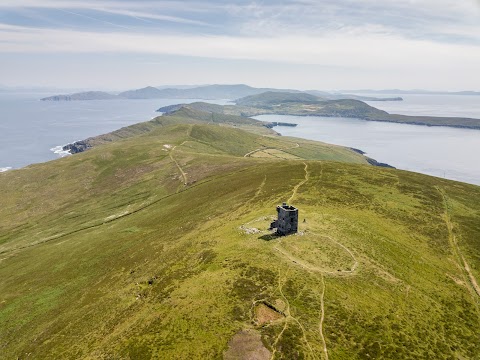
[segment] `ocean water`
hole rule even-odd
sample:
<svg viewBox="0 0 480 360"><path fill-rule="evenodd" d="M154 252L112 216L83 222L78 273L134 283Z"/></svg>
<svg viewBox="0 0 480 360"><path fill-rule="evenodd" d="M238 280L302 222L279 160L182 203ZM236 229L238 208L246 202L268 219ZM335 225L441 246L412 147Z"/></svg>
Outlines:
<svg viewBox="0 0 480 360"><path fill-rule="evenodd" d="M380 97L402 97L405 101L379 102L380 101L366 102L370 105L393 114L432 116L446 116L474 118L480 118L480 96L470 95L437 95L415 94L384 94L380 95L370 94L361 94Z"/></svg>
<svg viewBox="0 0 480 360"><path fill-rule="evenodd" d="M296 123L298 127L276 127L275 130L283 135L303 138L356 148L365 151L366 155L380 162L387 163L397 168L474 184L480 185L480 163L478 159L480 152L480 130L473 130L444 127L432 127L367 121L349 118L308 117L290 116L262 115L255 118L264 121L272 121Z"/></svg>
<svg viewBox="0 0 480 360"><path fill-rule="evenodd" d="M443 127L430 127L365 121L356 119L266 115L257 117L261 120L298 123L298 127L278 127L274 129L284 135L306 138L360 149L378 161L387 163L398 168L480 185L480 130L472 130ZM115 130L121 127L148 120L158 115L155 110L162 106L197 101L169 99L50 102L43 102L38 100L51 94L22 94L0 93L0 172L34 163L52 160L65 155L61 150L62 145ZM416 115L455 116L480 118L480 96L428 95L402 95L404 102L369 102L374 106L392 113ZM214 103L225 104L229 100L221 100Z"/></svg>
<svg viewBox="0 0 480 360"><path fill-rule="evenodd" d="M63 145L97 135L110 132L125 126L149 120L161 114L154 112L160 107L173 104L200 101L193 99L188 100L166 99L144 100L73 101L69 102L43 102L38 99L52 94L34 93L0 93L0 172L15 168L19 168L30 164L52 160L66 155L61 149ZM214 101L221 104L228 101Z"/></svg>
<svg viewBox="0 0 480 360"><path fill-rule="evenodd" d="M366 121L357 119L343 118L281 116L266 115L257 117L258 120L297 123L298 127L276 127L275 130L286 136L293 136L361 149L377 161L387 163L397 168L473 184L480 185L480 130L461 129L445 127L431 127ZM393 97L400 96L405 100L400 102L366 102L373 106L391 113L408 115L445 116L480 118L480 96L466 95L451 95L397 94L381 94L382 97Z"/></svg>

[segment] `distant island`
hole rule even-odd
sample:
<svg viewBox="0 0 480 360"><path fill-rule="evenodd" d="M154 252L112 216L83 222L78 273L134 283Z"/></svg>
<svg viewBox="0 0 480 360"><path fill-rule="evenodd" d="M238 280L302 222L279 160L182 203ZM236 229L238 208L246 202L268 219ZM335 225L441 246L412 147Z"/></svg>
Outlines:
<svg viewBox="0 0 480 360"><path fill-rule="evenodd" d="M353 99L347 99L329 100L305 93L273 92L269 91L260 94L249 96L236 100L234 105L219 105L200 102L189 104L180 104L162 107L156 111L164 113L169 113L184 107L215 113L248 117L268 114L279 115L313 116L355 118L363 120L430 126L442 126L473 129L480 129L480 119L453 117L416 116L392 114L369 105L364 102Z"/></svg>
<svg viewBox="0 0 480 360"><path fill-rule="evenodd" d="M314 90L302 91L290 89L257 88L242 84L236 85L209 85L193 87L160 88L149 86L139 89L125 91L117 94L101 91L94 91L82 92L64 95L58 95L42 98L41 101L74 101L97 100L130 99L200 99L204 100L227 99L233 100L266 92L282 92L306 94L310 94L318 98L333 100L344 99L354 99L364 101L402 101L402 97L395 97L381 98L349 94L331 93Z"/></svg>
<svg viewBox="0 0 480 360"><path fill-rule="evenodd" d="M234 100L235 105L227 105L223 106L198 102L188 106L203 111L247 117L267 114L309 116L341 117L356 118L369 121L377 121L429 126L443 126L473 129L480 129L480 119L452 117L418 116L391 114L369 105L364 101L402 101L402 97L387 97L381 98L345 93L333 93L315 90L302 91L289 89L257 88L242 84L236 85L222 85L184 86L161 88L149 86L144 88L126 91L116 94L100 91L92 91L46 97L41 101L74 101L128 99L200 99L205 100L228 99ZM166 113L177 110L185 104L161 107L157 111ZM415 93L430 94L448 94L444 92L430 92L423 90L419 90ZM379 90L378 93L402 93L401 90ZM465 95L478 94L475 92L466 91L450 94ZM347 92L367 93L371 90L348 90ZM403 91L407 94L416 92L412 91Z"/></svg>
<svg viewBox="0 0 480 360"><path fill-rule="evenodd" d="M70 95L57 95L46 98L40 99L43 101L71 101L94 100L106 100L115 99L119 97L117 96L106 92L98 91L90 91L86 92L75 93Z"/></svg>
<svg viewBox="0 0 480 360"><path fill-rule="evenodd" d="M480 95L480 91L435 91L419 89L406 90L396 89L384 89L380 90L366 89L357 89L355 90L342 90L340 91L346 93L365 94L402 94L406 95L411 94L422 95L460 95L458 96L467 95L473 95L477 96Z"/></svg>

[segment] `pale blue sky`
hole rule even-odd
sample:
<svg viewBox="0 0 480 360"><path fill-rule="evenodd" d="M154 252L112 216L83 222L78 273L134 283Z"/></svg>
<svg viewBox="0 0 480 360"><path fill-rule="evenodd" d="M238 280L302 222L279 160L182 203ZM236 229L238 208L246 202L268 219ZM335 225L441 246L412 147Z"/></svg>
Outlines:
<svg viewBox="0 0 480 360"><path fill-rule="evenodd" d="M480 0L426 0L394 1L354 0L222 1L26 0L1 0L0 5L0 83L12 86L23 85L117 89L167 84L245 83L256 86L289 87L305 89L379 88L422 88L444 90L480 90Z"/></svg>

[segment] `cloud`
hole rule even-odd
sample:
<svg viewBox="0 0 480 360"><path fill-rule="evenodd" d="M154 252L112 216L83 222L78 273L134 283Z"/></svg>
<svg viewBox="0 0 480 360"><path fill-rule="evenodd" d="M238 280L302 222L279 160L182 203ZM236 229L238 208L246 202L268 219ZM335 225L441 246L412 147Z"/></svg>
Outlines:
<svg viewBox="0 0 480 360"><path fill-rule="evenodd" d="M185 10L185 6L179 6L178 2L161 1L161 3L157 2L140 1L136 2L112 1L103 1L49 0L35 1L37 0L3 0L0 3L0 8L15 10L29 8L27 9L50 10L60 10L65 11L69 10L87 11L94 11L111 14L126 16L142 20L146 19L163 21L183 24L187 24L205 26L212 26L208 23L203 21L178 16L163 14L160 12L171 11L180 11ZM87 15L75 13L71 11L71 13L81 16ZM112 25L119 26L118 24L110 24Z"/></svg>
<svg viewBox="0 0 480 360"><path fill-rule="evenodd" d="M197 27L202 27L202 32L214 35L231 35L255 37L271 37L295 35L302 36L322 36L333 32L363 35L393 35L415 40L422 39L438 42L455 43L459 42L474 44L480 44L480 9L478 0L412 0L408 1L386 0L382 1L372 0L292 0L279 2L270 0L256 1L216 2L202 0L177 2L178 1L156 1L84 0L1 0L0 7L14 11L25 9L41 12L45 18L59 16L51 10L69 11L77 15L118 28L133 28L137 31L150 31L159 29L155 24L172 23L171 29L162 25L161 31L173 33L192 34L198 32ZM85 30L92 30L90 23L85 25ZM135 19L144 23L132 23L130 19Z"/></svg>
<svg viewBox="0 0 480 360"><path fill-rule="evenodd" d="M411 0L407 1L389 0L292 0L279 2L275 0L225 2L200 0L193 1L49 0L0 0L0 10L4 14L0 28L0 52L6 54L31 54L33 64L36 55L43 56L50 54L98 54L99 58L106 54L123 58L127 55L145 54L151 56L171 55L189 57L192 63L204 59L219 59L225 62L247 61L273 64L283 69L289 67L320 68L326 71L346 69L351 77L370 78L375 74L404 80L408 76L416 77L429 74L432 82L442 76L457 84L480 82L478 67L480 63L480 0Z"/></svg>
<svg viewBox="0 0 480 360"><path fill-rule="evenodd" d="M163 54L225 59L242 59L333 66L386 69L401 67L430 68L460 66L473 66L477 68L480 61L480 47L468 45L447 45L421 40L406 40L400 37L380 35L370 35L359 37L355 34L343 34L329 33L322 37L316 36L297 36L261 37L182 35L134 34L127 32L102 33L22 27L0 24L0 52L43 53L49 52L70 53L116 53Z"/></svg>
<svg viewBox="0 0 480 360"><path fill-rule="evenodd" d="M128 16L139 19L145 19L165 21L177 23L186 24L206 26L214 26L206 22L184 18L176 16L165 15L150 13L135 11L119 9L111 9L99 7L96 7L95 10L109 13L114 14Z"/></svg>

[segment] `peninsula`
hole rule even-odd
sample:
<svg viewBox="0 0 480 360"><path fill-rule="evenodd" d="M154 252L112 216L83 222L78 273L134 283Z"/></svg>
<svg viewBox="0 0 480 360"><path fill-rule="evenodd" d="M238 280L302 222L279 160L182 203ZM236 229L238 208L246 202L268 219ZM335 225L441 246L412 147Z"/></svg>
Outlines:
<svg viewBox="0 0 480 360"><path fill-rule="evenodd" d="M355 118L368 121L375 121L430 126L443 126L473 129L480 129L480 119L456 117L417 116L392 114L369 105L362 101L351 99L328 100L307 93L274 92L270 91L237 99L234 105L219 105L200 102L189 104L182 104L167 106L158 109L159 112L167 112L174 111L184 106L214 113L243 116L248 117L269 114L280 115L313 116Z"/></svg>
<svg viewBox="0 0 480 360"><path fill-rule="evenodd" d="M319 142L280 136L256 119L183 107L155 119L83 141L87 151L56 160L0 174L2 194L0 237L0 336L3 358L70 359L272 359L328 358L333 359L436 359L478 359L480 281L478 249L480 213L480 187L405 171L371 166L361 151ZM281 237L269 230L278 204L285 202L298 209L298 233Z"/></svg>

